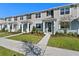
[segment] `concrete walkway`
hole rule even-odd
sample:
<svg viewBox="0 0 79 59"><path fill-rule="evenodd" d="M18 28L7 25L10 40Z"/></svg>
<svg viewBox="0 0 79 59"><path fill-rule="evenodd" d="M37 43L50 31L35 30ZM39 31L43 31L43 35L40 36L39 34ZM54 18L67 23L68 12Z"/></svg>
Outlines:
<svg viewBox="0 0 79 59"><path fill-rule="evenodd" d="M46 52L45 50L44 56L79 56L79 51L76 51L64 49L52 47L47 47Z"/></svg>
<svg viewBox="0 0 79 59"><path fill-rule="evenodd" d="M37 45L39 47L43 50L42 51L41 55L43 55L45 51L46 47L48 43L48 41L51 35L51 33L46 33L46 34Z"/></svg>
<svg viewBox="0 0 79 59"><path fill-rule="evenodd" d="M24 44L24 42L12 40L4 38L0 38L0 46L2 46L9 49L13 50L20 53L25 54L23 46Z"/></svg>
<svg viewBox="0 0 79 59"><path fill-rule="evenodd" d="M14 36L24 34L22 33L17 33L19 34L15 34L3 37L5 38Z"/></svg>

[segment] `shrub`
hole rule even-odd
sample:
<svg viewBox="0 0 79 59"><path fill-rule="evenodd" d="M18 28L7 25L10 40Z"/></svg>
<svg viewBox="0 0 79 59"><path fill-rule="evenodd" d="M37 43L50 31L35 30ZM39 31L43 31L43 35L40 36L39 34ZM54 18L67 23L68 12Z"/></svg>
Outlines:
<svg viewBox="0 0 79 59"><path fill-rule="evenodd" d="M69 32L68 35L77 37L79 35L76 33Z"/></svg>
<svg viewBox="0 0 79 59"><path fill-rule="evenodd" d="M79 35L76 33L74 33L73 36L77 37Z"/></svg>
<svg viewBox="0 0 79 59"><path fill-rule="evenodd" d="M43 32L39 31L36 27L33 26L33 28L31 34L42 35L43 35Z"/></svg>
<svg viewBox="0 0 79 59"><path fill-rule="evenodd" d="M5 30L5 32L8 32L8 30Z"/></svg>
<svg viewBox="0 0 79 59"><path fill-rule="evenodd" d="M73 36L74 33L70 32L67 34Z"/></svg>
<svg viewBox="0 0 79 59"><path fill-rule="evenodd" d="M20 33L21 31L21 29L20 29L16 32Z"/></svg>
<svg viewBox="0 0 79 59"><path fill-rule="evenodd" d="M64 34L67 34L67 29L64 29Z"/></svg>
<svg viewBox="0 0 79 59"><path fill-rule="evenodd" d="M4 29L3 27L2 32L5 32L5 28Z"/></svg>
<svg viewBox="0 0 79 59"><path fill-rule="evenodd" d="M64 33L60 32L56 32L55 36L56 35L66 35Z"/></svg>

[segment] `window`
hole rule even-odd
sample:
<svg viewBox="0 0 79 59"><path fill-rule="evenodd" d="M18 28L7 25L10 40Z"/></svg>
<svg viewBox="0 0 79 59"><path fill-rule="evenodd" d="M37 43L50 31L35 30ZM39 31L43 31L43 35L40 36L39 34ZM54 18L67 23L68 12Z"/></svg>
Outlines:
<svg viewBox="0 0 79 59"><path fill-rule="evenodd" d="M27 19L31 19L31 14L28 14L27 17Z"/></svg>
<svg viewBox="0 0 79 59"><path fill-rule="evenodd" d="M41 17L41 13L37 13L36 16L36 18L40 18Z"/></svg>
<svg viewBox="0 0 79 59"><path fill-rule="evenodd" d="M11 22L11 18L7 18L9 22L10 20Z"/></svg>
<svg viewBox="0 0 79 59"><path fill-rule="evenodd" d="M23 16L20 16L20 20L23 20Z"/></svg>
<svg viewBox="0 0 79 59"><path fill-rule="evenodd" d="M65 14L69 14L70 12L70 8L66 8L65 10Z"/></svg>
<svg viewBox="0 0 79 59"><path fill-rule="evenodd" d="M70 12L70 8L68 7L64 8L61 8L60 11L60 15L69 14Z"/></svg>
<svg viewBox="0 0 79 59"><path fill-rule="evenodd" d="M72 5L69 7L73 8L71 7L75 7L76 9L77 5Z"/></svg>
<svg viewBox="0 0 79 59"><path fill-rule="evenodd" d="M67 28L69 28L69 22L61 22L60 24L62 29Z"/></svg>
<svg viewBox="0 0 79 59"><path fill-rule="evenodd" d="M60 10L60 14L63 15L64 13L64 8L61 8Z"/></svg>
<svg viewBox="0 0 79 59"><path fill-rule="evenodd" d="M14 17L14 21L17 21L17 17Z"/></svg>
<svg viewBox="0 0 79 59"><path fill-rule="evenodd" d="M5 21L7 21L7 18L5 18Z"/></svg>
<svg viewBox="0 0 79 59"><path fill-rule="evenodd" d="M36 28L41 28L42 26L42 24L36 24Z"/></svg>
<svg viewBox="0 0 79 59"><path fill-rule="evenodd" d="M39 23L37 24L36 25L36 29L39 31L43 31L42 24L43 23Z"/></svg>
<svg viewBox="0 0 79 59"><path fill-rule="evenodd" d="M50 16L51 15L51 11L47 11L47 16Z"/></svg>

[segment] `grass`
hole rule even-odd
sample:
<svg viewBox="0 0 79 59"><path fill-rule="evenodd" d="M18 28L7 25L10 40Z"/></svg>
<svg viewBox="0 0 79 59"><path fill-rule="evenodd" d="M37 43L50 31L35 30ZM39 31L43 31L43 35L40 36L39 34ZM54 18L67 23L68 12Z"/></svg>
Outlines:
<svg viewBox="0 0 79 59"><path fill-rule="evenodd" d="M12 32L0 32L0 37L8 36L11 35L16 34L18 33Z"/></svg>
<svg viewBox="0 0 79 59"><path fill-rule="evenodd" d="M11 37L8 37L8 39L18 40L21 41L25 41L23 42L28 41L34 43L36 43L40 41L44 35L42 34L25 34L27 33L23 34Z"/></svg>
<svg viewBox="0 0 79 59"><path fill-rule="evenodd" d="M0 46L0 56L14 56L14 55L18 56L22 56L24 55L17 52L10 50Z"/></svg>
<svg viewBox="0 0 79 59"><path fill-rule="evenodd" d="M79 38L78 37L70 36L51 36L50 40L49 38L48 46L50 46L55 47L68 49L73 50L79 51Z"/></svg>

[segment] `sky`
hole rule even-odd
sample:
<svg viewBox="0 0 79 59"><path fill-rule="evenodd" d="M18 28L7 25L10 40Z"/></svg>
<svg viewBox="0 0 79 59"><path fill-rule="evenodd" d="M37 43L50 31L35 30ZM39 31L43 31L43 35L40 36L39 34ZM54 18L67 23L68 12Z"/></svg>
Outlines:
<svg viewBox="0 0 79 59"><path fill-rule="evenodd" d="M0 3L0 18L8 17L9 16L13 16L20 15L33 12L38 11L39 11L51 8L59 6L61 6L69 4L70 3Z"/></svg>

